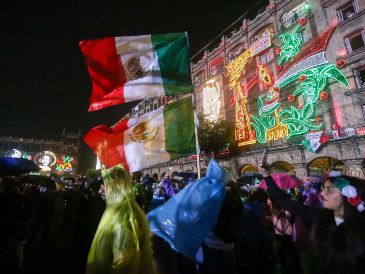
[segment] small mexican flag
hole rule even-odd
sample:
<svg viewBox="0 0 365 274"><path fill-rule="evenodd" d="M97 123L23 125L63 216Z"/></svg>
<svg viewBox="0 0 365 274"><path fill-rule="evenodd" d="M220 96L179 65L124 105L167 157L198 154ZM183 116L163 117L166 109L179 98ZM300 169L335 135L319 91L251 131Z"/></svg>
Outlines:
<svg viewBox="0 0 365 274"><path fill-rule="evenodd" d="M322 145L330 140L330 138L328 135L324 134L321 132L312 132L308 134L307 134L304 140L302 140L302 143L307 150L311 152L316 152L319 148Z"/></svg>
<svg viewBox="0 0 365 274"><path fill-rule="evenodd" d="M84 140L99 157L104 165L108 168L121 163L131 172L134 172L158 164L190 155L196 152L194 124L194 116L191 97L189 97L165 106L137 118L122 120L110 128L104 124L93 128L85 135Z"/></svg>
<svg viewBox="0 0 365 274"><path fill-rule="evenodd" d="M92 85L92 94L91 94L89 111L95 111L107 107L132 101L153 97L191 93L193 89L191 81L189 58L189 49L187 33L167 33L169 34L130 36L124 36L81 41L79 44L91 77Z"/></svg>

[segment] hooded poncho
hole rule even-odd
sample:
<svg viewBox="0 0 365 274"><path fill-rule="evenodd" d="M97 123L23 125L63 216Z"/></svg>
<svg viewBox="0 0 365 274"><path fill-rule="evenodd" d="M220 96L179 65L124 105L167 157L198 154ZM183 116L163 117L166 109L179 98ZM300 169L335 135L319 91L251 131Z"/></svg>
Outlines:
<svg viewBox="0 0 365 274"><path fill-rule="evenodd" d="M105 186L105 190L107 205L95 235L89 252L86 269L86 274L112 274L116 273L125 274L155 274L154 270L148 224L144 213L136 203L129 176L122 166L119 165L104 171L103 169L102 174Z"/></svg>

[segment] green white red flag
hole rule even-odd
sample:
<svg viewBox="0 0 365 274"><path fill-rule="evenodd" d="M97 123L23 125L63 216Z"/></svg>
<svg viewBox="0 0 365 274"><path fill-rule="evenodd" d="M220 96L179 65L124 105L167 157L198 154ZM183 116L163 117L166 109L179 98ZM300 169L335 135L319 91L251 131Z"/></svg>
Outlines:
<svg viewBox="0 0 365 274"><path fill-rule="evenodd" d="M129 172L134 172L161 163L166 162L196 153L194 122L194 115L191 96L189 97L165 106L137 118L122 120L110 128L104 124L93 128L85 135L84 140L99 157L104 165L108 168L116 165L122 163Z"/></svg>
<svg viewBox="0 0 365 274"><path fill-rule="evenodd" d="M327 143L330 139L330 137L321 131L317 132L313 132L309 133L306 135L304 140L302 140L302 143L307 150L311 152L316 152L323 144Z"/></svg>
<svg viewBox="0 0 365 274"><path fill-rule="evenodd" d="M91 94L89 111L94 111L111 106L137 100L153 97L191 93L193 89L191 81L189 57L189 49L187 33L167 33L169 34L113 37L81 41L80 48L84 56L91 79L92 83L92 94Z"/></svg>

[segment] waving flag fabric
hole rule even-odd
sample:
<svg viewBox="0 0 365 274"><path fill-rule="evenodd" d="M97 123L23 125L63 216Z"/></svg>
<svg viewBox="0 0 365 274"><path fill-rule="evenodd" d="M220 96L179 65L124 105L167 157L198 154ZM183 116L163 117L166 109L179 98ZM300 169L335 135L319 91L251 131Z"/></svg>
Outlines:
<svg viewBox="0 0 365 274"><path fill-rule="evenodd" d="M139 117L120 121L112 127L101 125L94 128L89 131L83 139L99 157L104 165L108 168L121 163L131 172L133 172L161 163L187 156L195 153L195 148L194 119L191 96L184 99L168 105L163 106L156 110Z"/></svg>
<svg viewBox="0 0 365 274"><path fill-rule="evenodd" d="M95 111L107 107L127 102L165 95L192 93L192 86L190 74L188 38L186 33L168 33L170 34L115 37L81 41L80 48L84 56L92 82L92 94L91 94L89 111Z"/></svg>
<svg viewBox="0 0 365 274"><path fill-rule="evenodd" d="M313 132L306 135L306 139L302 140L302 143L307 150L311 152L316 152L323 144L327 143L330 139L330 137L321 131L317 132Z"/></svg>

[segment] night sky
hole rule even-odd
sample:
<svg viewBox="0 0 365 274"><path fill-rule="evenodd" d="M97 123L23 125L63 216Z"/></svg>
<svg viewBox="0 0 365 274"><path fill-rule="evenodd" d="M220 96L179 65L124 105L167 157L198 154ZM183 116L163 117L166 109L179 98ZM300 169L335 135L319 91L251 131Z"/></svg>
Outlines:
<svg viewBox="0 0 365 274"><path fill-rule="evenodd" d="M188 31L191 47L191 56L198 51L243 14L249 6L249 1L237 0L205 1L192 0L118 1L28 1L18 1L2 1L1 7L0 82L0 136L9 136L30 138L59 140L63 129L72 132L81 130L82 136L92 127L103 123L112 125L131 109L137 103L132 103L89 113L87 112L89 96L91 92L91 83L83 57L79 49L78 41L111 36L132 35ZM82 170L93 167L95 159L90 149L82 144L80 166ZM256 12L252 10L251 17ZM261 2L257 0L251 3Z"/></svg>

